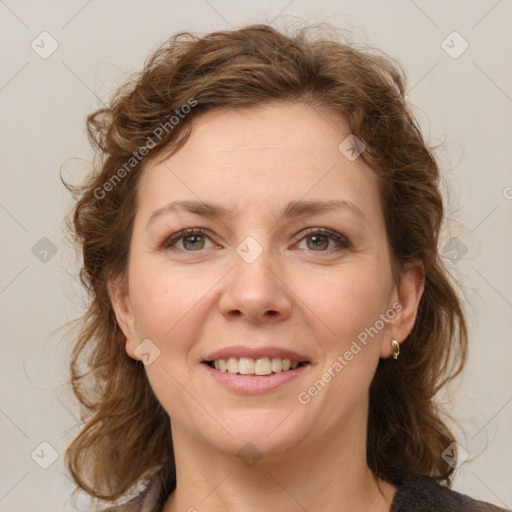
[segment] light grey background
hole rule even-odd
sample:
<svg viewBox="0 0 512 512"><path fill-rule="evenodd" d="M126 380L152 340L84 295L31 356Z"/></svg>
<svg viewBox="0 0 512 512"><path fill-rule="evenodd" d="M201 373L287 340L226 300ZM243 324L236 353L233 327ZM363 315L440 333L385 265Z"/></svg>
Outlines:
<svg viewBox="0 0 512 512"><path fill-rule="evenodd" d="M98 106L130 72L138 70L151 50L176 31L187 30L201 33L259 22L270 22L279 27L289 23L328 21L353 32L355 40L376 45L401 61L409 77L409 95L429 141L446 144L436 152L449 185L450 222L444 227L442 247L452 238L459 240L458 253L445 252L448 265L464 287L468 305L471 337L469 362L462 378L440 397L460 424L458 440L471 457L458 469L453 488L477 498L512 508L511 466L512 456L512 387L510 365L512 358L512 278L511 274L512 150L512 4L510 0L428 2L424 0L370 1L289 0L237 2L225 0L153 1L40 1L0 0L1 69L0 74L1 136L1 164L0 215L1 237L0 297L2 329L0 387L0 508L1 512L74 511L70 496L73 486L63 464L63 454L76 429L76 407L66 385L69 344L59 327L79 313L84 297L76 278L78 262L62 235L63 218L72 204L57 175L62 164L65 177L79 182L92 155L86 137L84 117ZM45 30L58 42L58 49L45 60L30 47L33 40L40 53L51 49L49 36L38 36ZM455 30L470 46L456 59L444 50L457 53L465 42L455 34L446 39ZM51 462L52 448L39 443L49 442L58 459L46 470L38 465ZM58 251L45 253L46 236ZM79 497L75 505L85 511L86 500ZM65 161L76 155L84 160Z"/></svg>

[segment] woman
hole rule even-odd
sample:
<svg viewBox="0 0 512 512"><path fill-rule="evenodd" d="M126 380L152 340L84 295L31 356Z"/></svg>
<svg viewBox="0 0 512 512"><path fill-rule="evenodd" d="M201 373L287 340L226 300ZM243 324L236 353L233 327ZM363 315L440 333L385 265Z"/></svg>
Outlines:
<svg viewBox="0 0 512 512"><path fill-rule="evenodd" d="M100 156L96 171L78 193L72 228L84 254L83 281L91 293L90 307L82 321L71 367L73 388L84 409L85 425L67 451L67 463L77 484L94 497L112 504L120 511L314 510L365 511L501 510L452 491L448 488L456 463L454 438L433 400L437 390L461 371L465 360L467 336L462 306L438 258L437 241L443 214L438 167L404 101L404 75L388 57L327 39L316 39L305 30L290 37L268 26L259 25L197 38L184 33L174 37L150 58L141 73L117 92L110 106L88 116L89 135Z"/></svg>

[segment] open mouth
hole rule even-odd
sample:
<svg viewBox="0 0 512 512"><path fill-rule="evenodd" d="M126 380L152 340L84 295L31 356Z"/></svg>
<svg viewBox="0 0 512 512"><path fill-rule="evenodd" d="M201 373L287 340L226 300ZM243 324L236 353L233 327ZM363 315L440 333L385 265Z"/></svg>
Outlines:
<svg viewBox="0 0 512 512"><path fill-rule="evenodd" d="M247 357L230 357L226 359L219 359L212 361L204 361L208 366L221 372L225 372L233 374L245 375L264 376L270 375L274 373L278 373L292 371L310 363L307 361L293 361L287 358L273 357L266 357L255 359Z"/></svg>

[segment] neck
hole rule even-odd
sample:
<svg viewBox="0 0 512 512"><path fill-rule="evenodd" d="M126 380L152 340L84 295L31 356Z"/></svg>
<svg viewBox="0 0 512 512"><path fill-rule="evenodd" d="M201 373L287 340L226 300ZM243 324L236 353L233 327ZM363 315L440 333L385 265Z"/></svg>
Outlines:
<svg viewBox="0 0 512 512"><path fill-rule="evenodd" d="M257 462L244 464L236 455L223 453L208 446L199 444L197 439L191 439L174 424L173 429L177 475L177 487L165 504L163 512L188 511L233 511L240 512L265 511L295 512L301 509L311 512L321 511L354 512L371 510L375 512L389 512L396 488L388 483L377 479L366 464L366 429L360 429L360 422L353 422L352 426L347 424L342 433L338 427L334 432L329 432L312 442L305 439L301 444L278 456L263 455Z"/></svg>

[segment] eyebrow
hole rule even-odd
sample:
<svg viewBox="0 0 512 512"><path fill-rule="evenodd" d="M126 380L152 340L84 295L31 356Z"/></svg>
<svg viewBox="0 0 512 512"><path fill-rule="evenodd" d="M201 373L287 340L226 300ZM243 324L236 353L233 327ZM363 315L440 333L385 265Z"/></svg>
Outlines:
<svg viewBox="0 0 512 512"><path fill-rule="evenodd" d="M172 201L166 205L155 210L147 221L147 225L155 219L165 214L173 213L177 210L184 210L194 214L206 217L224 219L231 219L235 216L236 212L219 204L196 201ZM280 220L314 214L322 213L338 209L348 209L354 213L366 222L366 218L362 211L357 206L350 202L345 200L311 201L290 201L287 205L282 214Z"/></svg>

